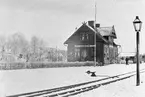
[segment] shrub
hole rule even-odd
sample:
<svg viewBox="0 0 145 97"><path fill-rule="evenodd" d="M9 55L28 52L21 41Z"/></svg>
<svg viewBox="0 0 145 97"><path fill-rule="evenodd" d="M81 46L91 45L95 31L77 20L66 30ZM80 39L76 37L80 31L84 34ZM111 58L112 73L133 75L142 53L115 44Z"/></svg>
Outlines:
<svg viewBox="0 0 145 97"><path fill-rule="evenodd" d="M50 68L65 67L74 67L89 66L94 66L94 62L2 62L4 63L0 63L0 70L9 70L24 69L28 69L43 68Z"/></svg>

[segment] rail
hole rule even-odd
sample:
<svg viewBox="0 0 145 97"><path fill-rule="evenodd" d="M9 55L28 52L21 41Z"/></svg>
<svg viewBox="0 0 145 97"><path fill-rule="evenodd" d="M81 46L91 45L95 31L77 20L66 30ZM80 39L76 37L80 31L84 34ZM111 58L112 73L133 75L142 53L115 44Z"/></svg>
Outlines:
<svg viewBox="0 0 145 97"><path fill-rule="evenodd" d="M101 86L110 84L111 83L112 83L122 80L129 78L136 75L136 71L133 71L129 72L113 76L109 77L108 77L101 79L96 80L82 83L72 85L60 87L56 88L43 90L39 91L32 92L19 94L8 96L6 97L37 97L35 96L40 97L67 97L75 95L88 91L98 88ZM145 69L141 69L140 72L143 73L145 72Z"/></svg>

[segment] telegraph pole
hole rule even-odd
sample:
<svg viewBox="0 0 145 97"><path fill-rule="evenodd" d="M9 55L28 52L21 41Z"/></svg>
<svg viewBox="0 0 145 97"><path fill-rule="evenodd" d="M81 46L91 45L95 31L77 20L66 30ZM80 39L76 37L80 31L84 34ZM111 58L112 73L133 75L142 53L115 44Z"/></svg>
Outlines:
<svg viewBox="0 0 145 97"><path fill-rule="evenodd" d="M94 37L94 66L96 66L96 29L97 31L96 26L96 0L95 3L95 15L94 28L95 32Z"/></svg>

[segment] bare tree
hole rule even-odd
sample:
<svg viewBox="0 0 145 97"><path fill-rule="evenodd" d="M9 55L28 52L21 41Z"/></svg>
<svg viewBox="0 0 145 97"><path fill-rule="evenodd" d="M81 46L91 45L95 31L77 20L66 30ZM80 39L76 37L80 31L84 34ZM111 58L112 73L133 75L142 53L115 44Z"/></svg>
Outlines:
<svg viewBox="0 0 145 97"><path fill-rule="evenodd" d="M43 61L63 61L66 57L65 52L60 50L56 48L53 48L47 47L47 42L46 42L42 39L39 38L35 36L31 37L31 38L30 42L26 40L23 34L18 32L19 33L15 33L9 37L8 36L8 40L7 42L3 41L6 40L1 37L0 38L0 49L1 47L0 51L3 53L5 51L5 47L7 51L9 51L10 56L13 58L10 58L18 61L20 59L25 59L27 63L29 61L33 62L40 61L38 62ZM3 55L2 53L1 55Z"/></svg>
<svg viewBox="0 0 145 97"><path fill-rule="evenodd" d="M31 57L33 60L34 61L42 61L42 58L41 58L44 52L45 46L46 45L44 41L43 40L38 38L39 37L33 36L31 39L30 48L31 46Z"/></svg>
<svg viewBox="0 0 145 97"><path fill-rule="evenodd" d="M8 49L10 49L12 54L15 56L19 58L21 58L28 53L28 47L29 49L28 45L28 41L27 41L22 33L18 32L19 33L16 33L12 35L8 38L8 42L7 45Z"/></svg>
<svg viewBox="0 0 145 97"><path fill-rule="evenodd" d="M4 54L6 46L6 38L4 36L0 36L0 52L1 56L0 60L3 60L4 58Z"/></svg>

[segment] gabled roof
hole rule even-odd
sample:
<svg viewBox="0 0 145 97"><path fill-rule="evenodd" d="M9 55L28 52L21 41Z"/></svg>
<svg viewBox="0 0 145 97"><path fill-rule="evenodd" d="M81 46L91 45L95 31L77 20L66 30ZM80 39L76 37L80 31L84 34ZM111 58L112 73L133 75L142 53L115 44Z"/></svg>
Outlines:
<svg viewBox="0 0 145 97"><path fill-rule="evenodd" d="M99 30L96 30L90 26L88 25L87 25L95 34L96 32L96 36L97 34L104 42L108 43L108 41L97 31Z"/></svg>
<svg viewBox="0 0 145 97"><path fill-rule="evenodd" d="M83 23L82 26L73 33L64 43L65 44L67 44L70 40L71 37L77 33L80 28L84 26L88 27L91 31L92 29L92 32L96 33L96 35L98 35L104 42L108 43L108 41L101 35L100 34L97 30L95 32L95 29L85 23Z"/></svg>
<svg viewBox="0 0 145 97"><path fill-rule="evenodd" d="M71 37L76 34L76 32L85 24L82 24L81 27L79 27L68 39L63 43L66 44L70 41L70 39Z"/></svg>
<svg viewBox="0 0 145 97"><path fill-rule="evenodd" d="M115 31L114 26L110 27L98 27L97 29L99 33L103 36L111 36L115 38L117 38L116 35Z"/></svg>

